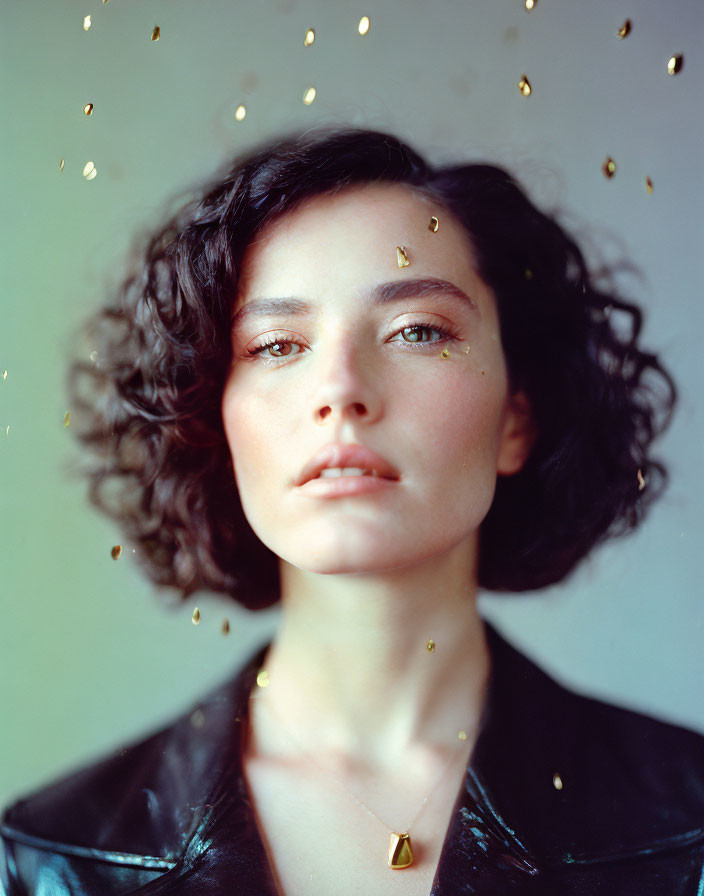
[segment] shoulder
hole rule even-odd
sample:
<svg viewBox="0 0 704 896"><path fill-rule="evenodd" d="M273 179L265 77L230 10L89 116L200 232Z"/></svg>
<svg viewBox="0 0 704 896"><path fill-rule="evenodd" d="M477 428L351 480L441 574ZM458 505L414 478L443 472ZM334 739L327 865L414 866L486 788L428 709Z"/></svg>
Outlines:
<svg viewBox="0 0 704 896"><path fill-rule="evenodd" d="M479 741L477 761L499 805L543 855L572 859L622 855L704 840L704 736L692 730L583 694L564 686L494 632L489 633L495 667L489 719L483 742ZM509 771L501 777L500 768Z"/></svg>
<svg viewBox="0 0 704 896"><path fill-rule="evenodd" d="M21 887L41 874L64 882L83 872L97 877L91 886L81 880L50 892L109 892L104 875L114 884L116 876L127 874L131 884L140 885L170 869L184 851L237 744L235 738L244 691L258 652L232 679L215 688L168 725L142 739L119 748L21 798L5 809L0 820L0 837L5 855L0 867L7 893L26 892Z"/></svg>

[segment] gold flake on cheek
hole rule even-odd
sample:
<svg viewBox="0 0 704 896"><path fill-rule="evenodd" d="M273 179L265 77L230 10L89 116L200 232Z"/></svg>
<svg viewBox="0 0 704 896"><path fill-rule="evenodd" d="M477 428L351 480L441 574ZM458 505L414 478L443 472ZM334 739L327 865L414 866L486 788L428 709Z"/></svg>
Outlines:
<svg viewBox="0 0 704 896"><path fill-rule="evenodd" d="M439 220L436 216L432 216L429 223L428 228L433 233L437 232L439 228Z"/></svg>
<svg viewBox="0 0 704 896"><path fill-rule="evenodd" d="M466 741L467 739L467 732L462 729L458 731L458 739L462 741Z"/></svg>
<svg viewBox="0 0 704 896"><path fill-rule="evenodd" d="M406 246L396 246L397 261L397 265L400 269L406 267L410 265L410 261L408 257L407 250Z"/></svg>
<svg viewBox="0 0 704 896"><path fill-rule="evenodd" d="M557 772L553 777L553 785L556 790L563 790L563 783L560 775Z"/></svg>
<svg viewBox="0 0 704 896"><path fill-rule="evenodd" d="M648 176L645 181L646 187L646 192L648 195L652 195L653 191L653 183L652 179Z"/></svg>
<svg viewBox="0 0 704 896"><path fill-rule="evenodd" d="M258 672L256 679L256 683L259 687L263 688L268 686L270 682L268 672L263 669Z"/></svg>
<svg viewBox="0 0 704 896"><path fill-rule="evenodd" d="M97 170L93 162L89 160L84 167L83 171L83 175L86 180L90 180L94 179L97 175Z"/></svg>
<svg viewBox="0 0 704 896"><path fill-rule="evenodd" d="M466 350L465 348L465 354L469 354L470 352L470 346L467 346Z"/></svg>
<svg viewBox="0 0 704 896"><path fill-rule="evenodd" d="M83 30L87 32L90 28L92 23L92 20L90 15L86 15L84 18L83 23Z"/></svg>
<svg viewBox="0 0 704 896"><path fill-rule="evenodd" d="M236 109L234 115L236 121L242 121L246 116L246 109L244 105L240 104Z"/></svg>
<svg viewBox="0 0 704 896"><path fill-rule="evenodd" d="M112 547L111 552L111 556L114 561L118 560L122 553L122 546L118 544Z"/></svg>
<svg viewBox="0 0 704 896"><path fill-rule="evenodd" d="M316 97L316 89L311 86L304 92L303 99L303 103L306 105L311 105L314 101Z"/></svg>
<svg viewBox="0 0 704 896"><path fill-rule="evenodd" d="M362 37L368 33L370 26L370 20L368 16L363 16L360 20L358 26L358 32Z"/></svg>
<svg viewBox="0 0 704 896"><path fill-rule="evenodd" d="M441 357L444 359L448 359L450 358L450 354L449 349L445 348L441 351Z"/></svg>
<svg viewBox="0 0 704 896"><path fill-rule="evenodd" d="M58 167L60 172L62 172L64 169L65 164L65 160L62 158L59 163Z"/></svg>
<svg viewBox="0 0 704 896"><path fill-rule="evenodd" d="M639 491L642 491L646 486L646 481L644 477L640 468L637 471L637 478Z"/></svg>
<svg viewBox="0 0 704 896"><path fill-rule="evenodd" d="M632 24L630 19L626 19L621 27L617 30L616 35L621 40L626 38L631 32Z"/></svg>
<svg viewBox="0 0 704 896"><path fill-rule="evenodd" d="M160 38L160 28L159 26L155 26L152 32L151 36L151 40L155 42L159 40Z"/></svg>
<svg viewBox="0 0 704 896"><path fill-rule="evenodd" d="M518 83L519 91L523 96L527 97L532 93L532 88L530 83L526 74L523 74L521 78Z"/></svg>
<svg viewBox="0 0 704 896"><path fill-rule="evenodd" d="M435 642L431 639L429 639L427 643L426 648L429 653L434 653L435 651Z"/></svg>
<svg viewBox="0 0 704 896"><path fill-rule="evenodd" d="M304 39L304 46L307 47L311 46L315 40L315 32L312 28L307 30Z"/></svg>
<svg viewBox="0 0 704 896"><path fill-rule="evenodd" d="M667 68L668 74L673 75L678 74L682 69L684 60L683 55L679 54L680 55L675 55L670 58L667 64Z"/></svg>
<svg viewBox="0 0 704 896"><path fill-rule="evenodd" d="M229 621L226 617L222 623L221 630L223 635L229 635L230 631L230 626Z"/></svg>
<svg viewBox="0 0 704 896"><path fill-rule="evenodd" d="M84 114L87 116L91 116L93 112L94 107L93 103L87 103L83 108Z"/></svg>
<svg viewBox="0 0 704 896"><path fill-rule="evenodd" d="M194 625L198 625L200 621L200 612L198 607L196 607L193 612L192 617L192 622Z"/></svg>
<svg viewBox="0 0 704 896"><path fill-rule="evenodd" d="M616 171L616 165L613 159L607 156L602 166L602 173L607 179L611 179L614 175Z"/></svg>
<svg viewBox="0 0 704 896"><path fill-rule="evenodd" d="M64 418L64 427L68 427L70 423L70 412L66 411Z"/></svg>

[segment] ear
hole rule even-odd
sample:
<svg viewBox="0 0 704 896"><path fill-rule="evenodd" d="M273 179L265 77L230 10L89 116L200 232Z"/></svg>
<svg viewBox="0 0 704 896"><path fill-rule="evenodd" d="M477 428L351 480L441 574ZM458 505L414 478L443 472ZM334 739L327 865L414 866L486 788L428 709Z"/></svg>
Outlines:
<svg viewBox="0 0 704 896"><path fill-rule="evenodd" d="M531 404L526 394L521 390L509 396L505 420L503 426L497 460L497 474L502 475L513 475L522 469L529 455L537 436L537 430Z"/></svg>

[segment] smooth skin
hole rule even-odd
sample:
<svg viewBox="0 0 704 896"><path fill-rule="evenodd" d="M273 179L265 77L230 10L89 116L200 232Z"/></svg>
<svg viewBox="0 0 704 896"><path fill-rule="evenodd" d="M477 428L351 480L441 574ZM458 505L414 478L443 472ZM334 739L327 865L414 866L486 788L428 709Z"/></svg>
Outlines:
<svg viewBox="0 0 704 896"><path fill-rule="evenodd" d="M268 227L247 251L235 311L264 299L295 298L309 306L308 314L282 313L245 317L233 329L233 360L222 398L222 415L243 510L256 535L280 558L283 609L280 625L265 662L271 684L252 695L251 735L245 758L245 772L262 834L282 894L429 893L443 841L474 741L490 670L488 650L476 605L478 532L492 501L497 475L510 475L522 468L535 436L529 405L523 393L510 394L495 297L477 273L471 244L462 226L437 202L400 184L356 187L310 200ZM301 469L322 446L335 441L363 444L387 459L400 472L400 480L384 490L342 497L311 496L295 485ZM386 864L389 829L406 830L421 809L411 831L416 861L408 870L392 872ZM371 304L370 297L382 284L432 280L451 283L383 304ZM396 246L406 246L411 265L398 268ZM427 227L432 214L441 221L436 234Z"/></svg>

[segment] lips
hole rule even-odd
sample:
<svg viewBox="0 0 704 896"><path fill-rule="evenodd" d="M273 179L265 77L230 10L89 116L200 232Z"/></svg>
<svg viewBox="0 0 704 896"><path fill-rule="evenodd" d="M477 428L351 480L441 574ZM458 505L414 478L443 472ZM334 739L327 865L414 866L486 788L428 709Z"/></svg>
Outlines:
<svg viewBox="0 0 704 896"><path fill-rule="evenodd" d="M322 448L305 466L295 484L299 486L319 476L322 469L334 467L354 467L376 472L380 478L399 480L399 473L390 463L370 449L356 444L330 443Z"/></svg>

